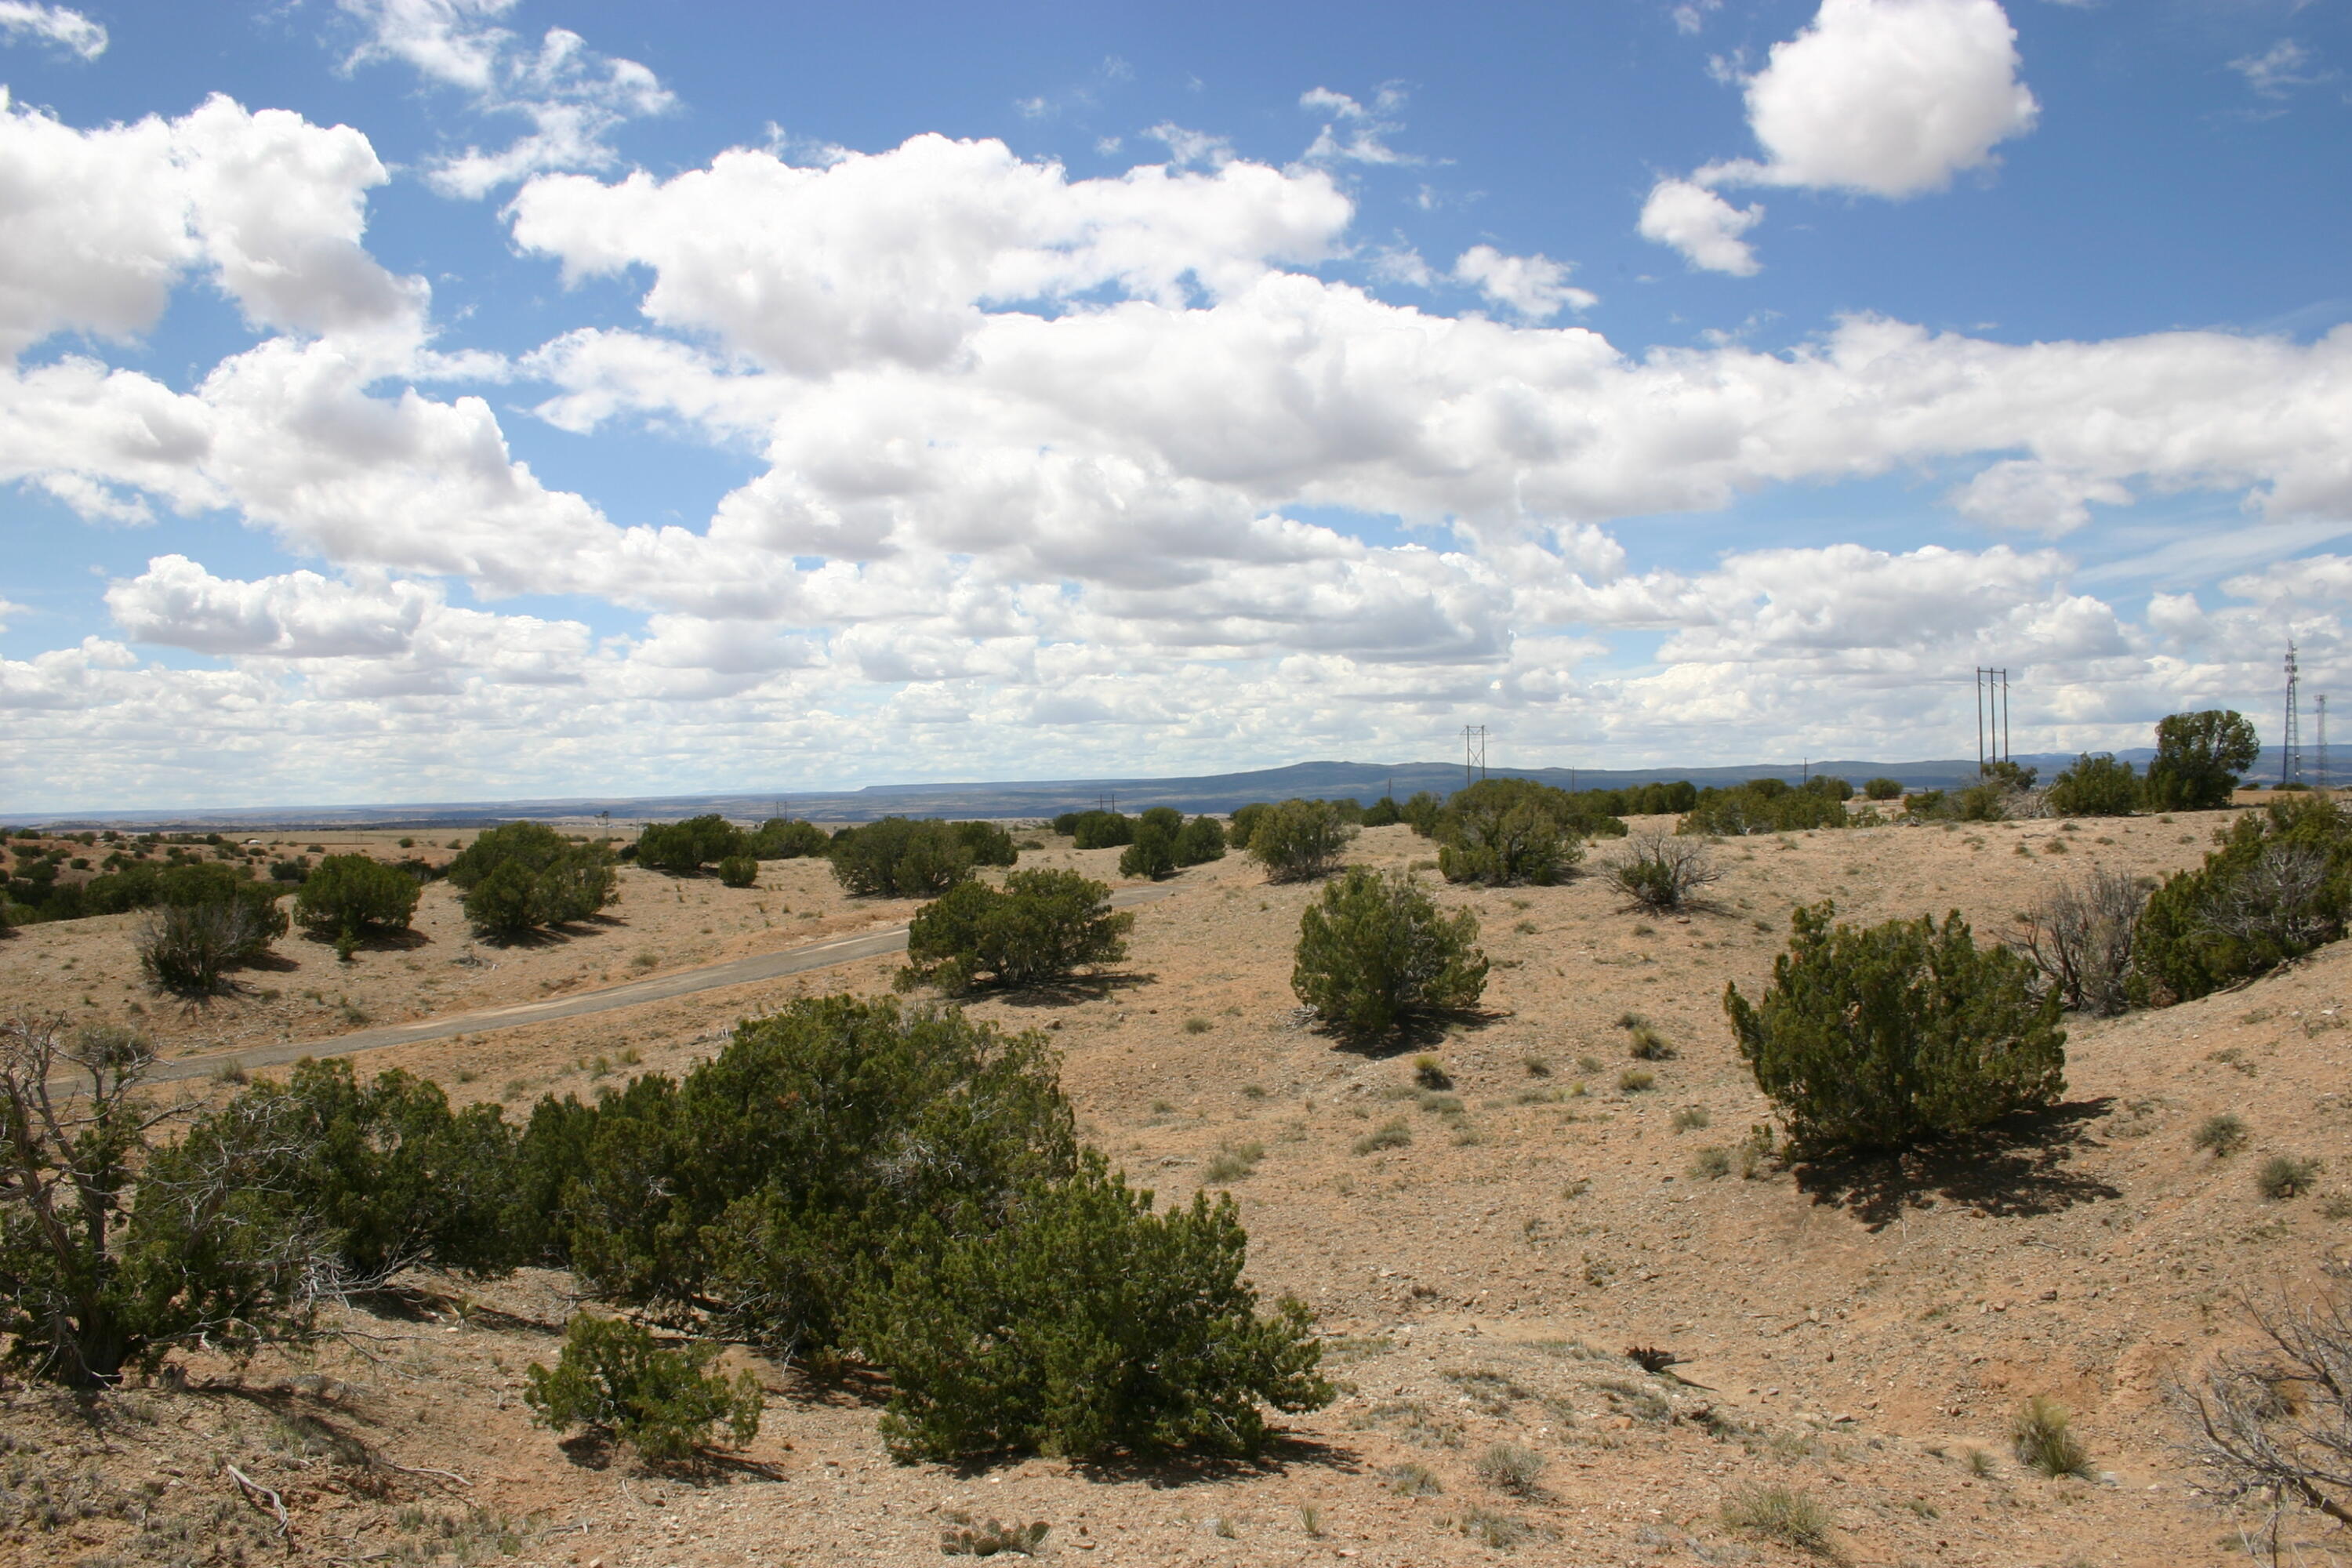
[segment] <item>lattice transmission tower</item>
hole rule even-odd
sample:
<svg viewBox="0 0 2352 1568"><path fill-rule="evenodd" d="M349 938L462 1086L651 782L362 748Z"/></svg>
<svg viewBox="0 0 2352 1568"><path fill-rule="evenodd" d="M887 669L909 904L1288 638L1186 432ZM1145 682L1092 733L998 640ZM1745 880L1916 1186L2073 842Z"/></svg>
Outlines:
<svg viewBox="0 0 2352 1568"><path fill-rule="evenodd" d="M2285 679L2284 711L2280 764L2280 784L2300 782L2299 669L2296 646L2291 639L2284 661Z"/></svg>

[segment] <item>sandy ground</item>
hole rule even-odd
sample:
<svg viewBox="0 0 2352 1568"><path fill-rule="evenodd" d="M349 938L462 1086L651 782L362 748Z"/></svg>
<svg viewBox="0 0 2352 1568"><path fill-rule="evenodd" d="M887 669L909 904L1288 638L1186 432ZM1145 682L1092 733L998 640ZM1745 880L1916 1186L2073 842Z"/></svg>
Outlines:
<svg viewBox="0 0 2352 1568"><path fill-rule="evenodd" d="M532 1428L518 1392L571 1308L562 1275L416 1282L425 1294L343 1313L345 1337L240 1370L198 1358L184 1379L86 1401L16 1387L0 1406L0 1563L431 1560L621 1564L932 1563L959 1515L1049 1523L1045 1556L1099 1563L1786 1563L1811 1558L1726 1524L1720 1505L1743 1485L1796 1488L1831 1510L1838 1552L1855 1563L2110 1565L2220 1563L2240 1554L2235 1518L2198 1495L2166 1385L2243 1330L2231 1296L2302 1279L2347 1249L2352 1122L2344 1022L2352 954L2335 948L2240 992L2117 1021L2072 1021L2066 1103L2010 1148L1910 1170L1707 1176L1697 1158L1769 1118L1722 1022L1723 984L1761 987L1796 903L1829 897L1858 921L1958 909L1989 936L2059 879L2097 864L2152 875L2197 862L2226 813L2170 819L1828 831L1727 843L1714 909L1678 921L1624 913L1599 877L1552 888L1440 894L1477 911L1495 967L1485 1021L1426 1042L1455 1081L1449 1097L1416 1090L1412 1054L1359 1055L1299 1025L1286 977L1305 888L1271 887L1240 857L1184 873L1177 894L1139 912L1127 972L1095 998L981 1003L981 1016L1051 1033L1086 1133L1168 1199L1188 1196L1220 1148L1262 1146L1254 1173L1230 1183L1251 1232L1254 1280L1315 1307L1341 1395L1259 1466L1092 1468L1039 1459L972 1471L890 1464L875 1434L876 1393L751 1359L772 1391L764 1429L739 1468L688 1484ZM167 1016L135 988L121 921L32 929L0 945L0 1005L142 1018L184 1051L329 1027L342 1005L382 1022L632 977L898 918L906 908L841 899L821 864L790 862L744 893L629 871L614 924L537 950L466 952L446 889L427 893L422 946L335 958L296 939L276 997ZM396 1065L439 1079L457 1100L528 1100L709 1056L731 1021L802 991L883 989L892 965L884 960L638 1010L369 1053L363 1071ZM2069 1405L2100 1478L2044 1480L2010 1457L2009 1420L2036 1393ZM2326 1162L2320 1193L2280 1204L2257 1194L2253 1166L2281 1151ZM2244 1118L2253 1146L2223 1161L2191 1147L2197 1122L2221 1110ZM1541 1473L1516 1493L1481 1476L1481 1457L1503 1441L1535 1450ZM1433 853L1402 826L1364 833L1357 861L1407 866ZM1635 1013L1674 1043L1673 1060L1634 1063L1620 1018ZM288 1531L224 1472L226 1463L284 1496ZM1622 1355L1636 1344L1674 1351L1678 1378L1649 1375ZM1117 851L1025 856L1109 875ZM1358 1154L1359 1139L1395 1121L1410 1142Z"/></svg>

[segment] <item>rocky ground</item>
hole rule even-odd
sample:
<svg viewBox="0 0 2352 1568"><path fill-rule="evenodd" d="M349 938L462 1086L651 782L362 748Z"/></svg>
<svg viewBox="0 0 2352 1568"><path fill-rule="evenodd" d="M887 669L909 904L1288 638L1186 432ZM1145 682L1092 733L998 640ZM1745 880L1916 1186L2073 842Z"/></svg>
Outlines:
<svg viewBox="0 0 2352 1568"><path fill-rule="evenodd" d="M87 1400L20 1385L0 1396L0 1563L446 1561L590 1564L918 1563L984 1540L988 1522L1047 1524L1040 1555L1096 1563L1797 1563L2081 1565L2217 1563L2241 1555L2240 1519L2202 1496L2167 1387L2244 1331L2237 1296L2305 1285L2351 1241L2352 1108L2345 1069L2352 956L2336 948L2237 993L2113 1021L2072 1020L2065 1104L1969 1158L1796 1173L1740 1153L1767 1109L1738 1062L1720 1011L1724 984L1761 988L1795 904L1830 898L1859 921L1958 909L1989 936L2057 881L2095 864L2154 875L2197 862L2225 816L1826 831L1726 844L1714 907L1679 921L1623 912L1604 881L1440 896L1477 911L1495 967L1485 1019L1386 1055L1354 1053L1300 1023L1286 979L1305 888L1270 886L1240 857L1185 872L1175 895L1139 911L1127 969L1090 993L983 1002L978 1013L1054 1038L1087 1135L1169 1199L1223 1185L1242 1204L1257 1286L1311 1303L1342 1395L1256 1466L1094 1468L1038 1459L971 1471L891 1464L876 1436L877 1390L748 1358L772 1392L761 1437L722 1469L677 1478L531 1426L518 1394L572 1307L561 1274L477 1284L436 1278L337 1313L332 1339L240 1367L198 1356L170 1379ZM331 949L283 943L293 968L203 1014L165 1013L136 987L124 919L30 929L0 944L0 1007L140 1019L177 1050L230 1066L241 1042L331 1034L341 1007L383 1023L618 981L905 917L906 908L841 899L819 864L772 864L755 890L627 872L613 924L536 950L469 949L445 888L427 892L420 943L337 963ZM439 1079L456 1100L528 1100L709 1055L731 1020L801 991L887 988L892 963L880 961L618 1013L369 1053L362 1070L398 1065ZM2009 1423L2033 1394L2070 1407L2097 1478L2048 1480L2015 1462ZM1738 1520L1771 1488L1818 1504L1829 1533L1811 1552ZM2282 1203L2260 1195L2252 1172L2276 1152L2323 1161L2319 1190ZM1401 867L1432 853L1402 827L1365 832L1354 858ZM2192 1145L2195 1127L2222 1110L2242 1118L2252 1143L2224 1159ZM1024 859L1109 874L1118 855L1054 840ZM1628 1018L1648 1025L1674 1054L1636 1061ZM1452 1088L1416 1082L1420 1054L1435 1055ZM1679 1358L1662 1374L1626 1358L1633 1346ZM2312 1563L2346 1544L2306 1528Z"/></svg>

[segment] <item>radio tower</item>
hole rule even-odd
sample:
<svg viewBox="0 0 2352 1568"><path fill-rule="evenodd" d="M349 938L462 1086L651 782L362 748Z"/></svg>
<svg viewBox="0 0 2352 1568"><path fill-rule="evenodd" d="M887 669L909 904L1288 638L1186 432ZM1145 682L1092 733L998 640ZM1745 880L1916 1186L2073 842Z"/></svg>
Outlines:
<svg viewBox="0 0 2352 1568"><path fill-rule="evenodd" d="M2299 721L2299 674L2296 647L2291 638L2284 662L2286 680L2280 779L2281 785L2300 781L2301 774Z"/></svg>

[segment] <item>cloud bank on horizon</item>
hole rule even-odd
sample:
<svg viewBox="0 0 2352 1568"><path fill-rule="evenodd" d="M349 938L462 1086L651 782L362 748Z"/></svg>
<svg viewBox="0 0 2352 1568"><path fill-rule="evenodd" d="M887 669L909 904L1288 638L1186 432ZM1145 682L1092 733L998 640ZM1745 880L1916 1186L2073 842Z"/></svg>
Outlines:
<svg viewBox="0 0 2352 1568"><path fill-rule="evenodd" d="M2267 707L2287 637L2323 685L2343 658L2352 482L2352 300L2293 295L2340 242L2340 216L2218 237L2168 156L2184 141L2273 169L2284 145L2344 159L2347 108L2325 26L2288 6L2236 5L2192 39L2202 101L2104 104L2095 58L2138 37L2134 15L2039 0L1656 5L1622 40L1658 113L1449 146L1447 117L1493 116L1529 50L1470 62L1436 89L1297 44L1289 85L1213 84L1135 39L1065 75L1023 47L961 58L993 105L908 84L892 105L804 38L806 105L763 102L756 54L715 28L607 43L527 0L341 0L333 16L257 11L256 80L228 80L131 16L1 1L0 468L16 542L0 595L1 791L19 809L849 785L894 778L1203 771L1324 756L1439 756L1461 721L1487 722L1512 763L1617 766L1827 754L1948 755L1965 748L1969 668L2011 669L2021 749L2142 744L2154 717L2189 704ZM2287 258L2237 298L2147 279L2134 330L2098 330L2127 288L2106 258L2037 261L2129 172L2084 162L2125 130L2146 132L2181 236L2221 273L2260 247ZM1978 324L1989 299L2058 330Z"/></svg>

